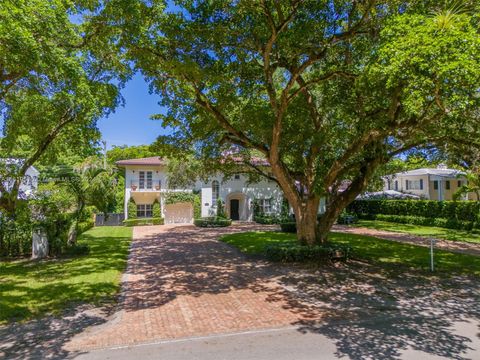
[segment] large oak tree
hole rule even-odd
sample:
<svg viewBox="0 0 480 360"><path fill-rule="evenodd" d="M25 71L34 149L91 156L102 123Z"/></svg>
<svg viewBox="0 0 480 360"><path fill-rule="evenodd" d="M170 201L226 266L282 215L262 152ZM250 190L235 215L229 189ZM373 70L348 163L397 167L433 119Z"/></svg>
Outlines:
<svg viewBox="0 0 480 360"><path fill-rule="evenodd" d="M193 144L198 153L209 157L234 148L240 153L258 152L270 162L272 175L281 187L295 214L299 241L309 244L324 241L337 216L367 185L377 168L395 156L409 150L448 144L454 146L468 139L474 147L479 133L478 116L480 73L480 39L478 31L479 5L473 1L466 7L436 8L438 1L329 0L241 1L176 1L176 8L166 8L161 1L114 1L105 11L117 27L125 29L122 39L130 57L161 96L161 103L169 108L169 113L158 117L177 130L170 139L182 145ZM317 212L321 196L327 199L326 213L317 221ZM346 179L349 185L342 193L337 190Z"/></svg>

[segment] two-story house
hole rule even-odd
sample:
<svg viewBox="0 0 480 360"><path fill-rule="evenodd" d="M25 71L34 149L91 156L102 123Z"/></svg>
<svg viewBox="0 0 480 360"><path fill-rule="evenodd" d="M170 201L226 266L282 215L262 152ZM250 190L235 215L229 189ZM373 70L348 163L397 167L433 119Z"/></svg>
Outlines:
<svg viewBox="0 0 480 360"><path fill-rule="evenodd" d="M253 206L255 201L265 213L279 213L281 208L283 193L275 182L265 180L255 183L249 183L246 176L239 173L230 178L226 179L220 174L213 176L207 181L196 180L192 187L185 189L175 189L169 188L166 161L158 156L138 159L121 160L116 163L118 167L125 168L125 215L128 216L127 206L129 201L132 197L136 204L138 217L152 217L152 205L156 199L160 202L162 214L166 223L193 223L193 207L191 203L166 204L164 200L166 193L174 191L187 192L199 192L201 197L201 217L214 216L216 212L217 199L221 199L225 205L226 215L233 220L249 221L253 220Z"/></svg>
<svg viewBox="0 0 480 360"><path fill-rule="evenodd" d="M425 199L436 200L452 200L454 195L460 187L466 184L467 180L464 173L458 170L448 168L440 164L437 168L425 168L402 172L385 176L383 177L384 183L384 190L393 190L405 193L413 194ZM469 199L473 199L473 194L464 197L465 200Z"/></svg>

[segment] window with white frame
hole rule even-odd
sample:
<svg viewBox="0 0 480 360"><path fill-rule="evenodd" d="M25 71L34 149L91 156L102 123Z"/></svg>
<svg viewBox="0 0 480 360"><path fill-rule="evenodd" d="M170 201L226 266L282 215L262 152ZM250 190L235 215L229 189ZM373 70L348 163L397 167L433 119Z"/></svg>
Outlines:
<svg viewBox="0 0 480 360"><path fill-rule="evenodd" d="M420 180L406 180L406 190L423 190L423 179L418 179Z"/></svg>
<svg viewBox="0 0 480 360"><path fill-rule="evenodd" d="M153 187L153 175L152 171L147 171L146 174L146 188L148 189L152 189Z"/></svg>
<svg viewBox="0 0 480 360"><path fill-rule="evenodd" d="M139 189L152 189L153 181L153 172L151 171L139 171Z"/></svg>
<svg viewBox="0 0 480 360"><path fill-rule="evenodd" d="M272 199L270 198L266 198L268 199L257 199L258 208L261 214L268 214L272 213Z"/></svg>
<svg viewBox="0 0 480 360"><path fill-rule="evenodd" d="M212 205L215 206L219 197L219 183L217 180L213 180L215 181L212 181Z"/></svg>
<svg viewBox="0 0 480 360"><path fill-rule="evenodd" d="M152 217L152 204L137 204L137 217L141 217L143 218L147 217Z"/></svg>

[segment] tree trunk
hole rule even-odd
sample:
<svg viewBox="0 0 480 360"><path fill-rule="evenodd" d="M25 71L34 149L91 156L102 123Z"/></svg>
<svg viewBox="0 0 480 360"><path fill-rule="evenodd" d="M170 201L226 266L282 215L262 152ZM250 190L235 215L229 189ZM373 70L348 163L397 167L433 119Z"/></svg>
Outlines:
<svg viewBox="0 0 480 360"><path fill-rule="evenodd" d="M319 220L317 229L320 243L324 243L328 240L328 236L331 229L339 215L344 208L344 207L327 206L325 213L321 216Z"/></svg>
<svg viewBox="0 0 480 360"><path fill-rule="evenodd" d="M82 200L78 200L76 214L74 219L69 229L67 244L71 246L75 245L77 241L77 229L79 221L79 219L82 215L85 205L85 204Z"/></svg>
<svg viewBox="0 0 480 360"><path fill-rule="evenodd" d="M311 196L303 203L298 206L294 206L295 217L297 230L297 237L300 243L306 245L312 246L318 243L319 240L317 224L317 216L320 199L318 196Z"/></svg>

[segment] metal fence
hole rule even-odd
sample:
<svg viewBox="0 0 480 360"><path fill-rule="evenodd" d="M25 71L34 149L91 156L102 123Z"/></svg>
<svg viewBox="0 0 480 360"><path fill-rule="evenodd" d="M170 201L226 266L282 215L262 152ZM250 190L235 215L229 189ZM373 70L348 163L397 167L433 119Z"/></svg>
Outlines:
<svg viewBox="0 0 480 360"><path fill-rule="evenodd" d="M96 214L95 219L95 226L116 226L123 225L123 221L125 220L125 217L123 213L117 214L119 213L108 213L106 217L102 214Z"/></svg>

